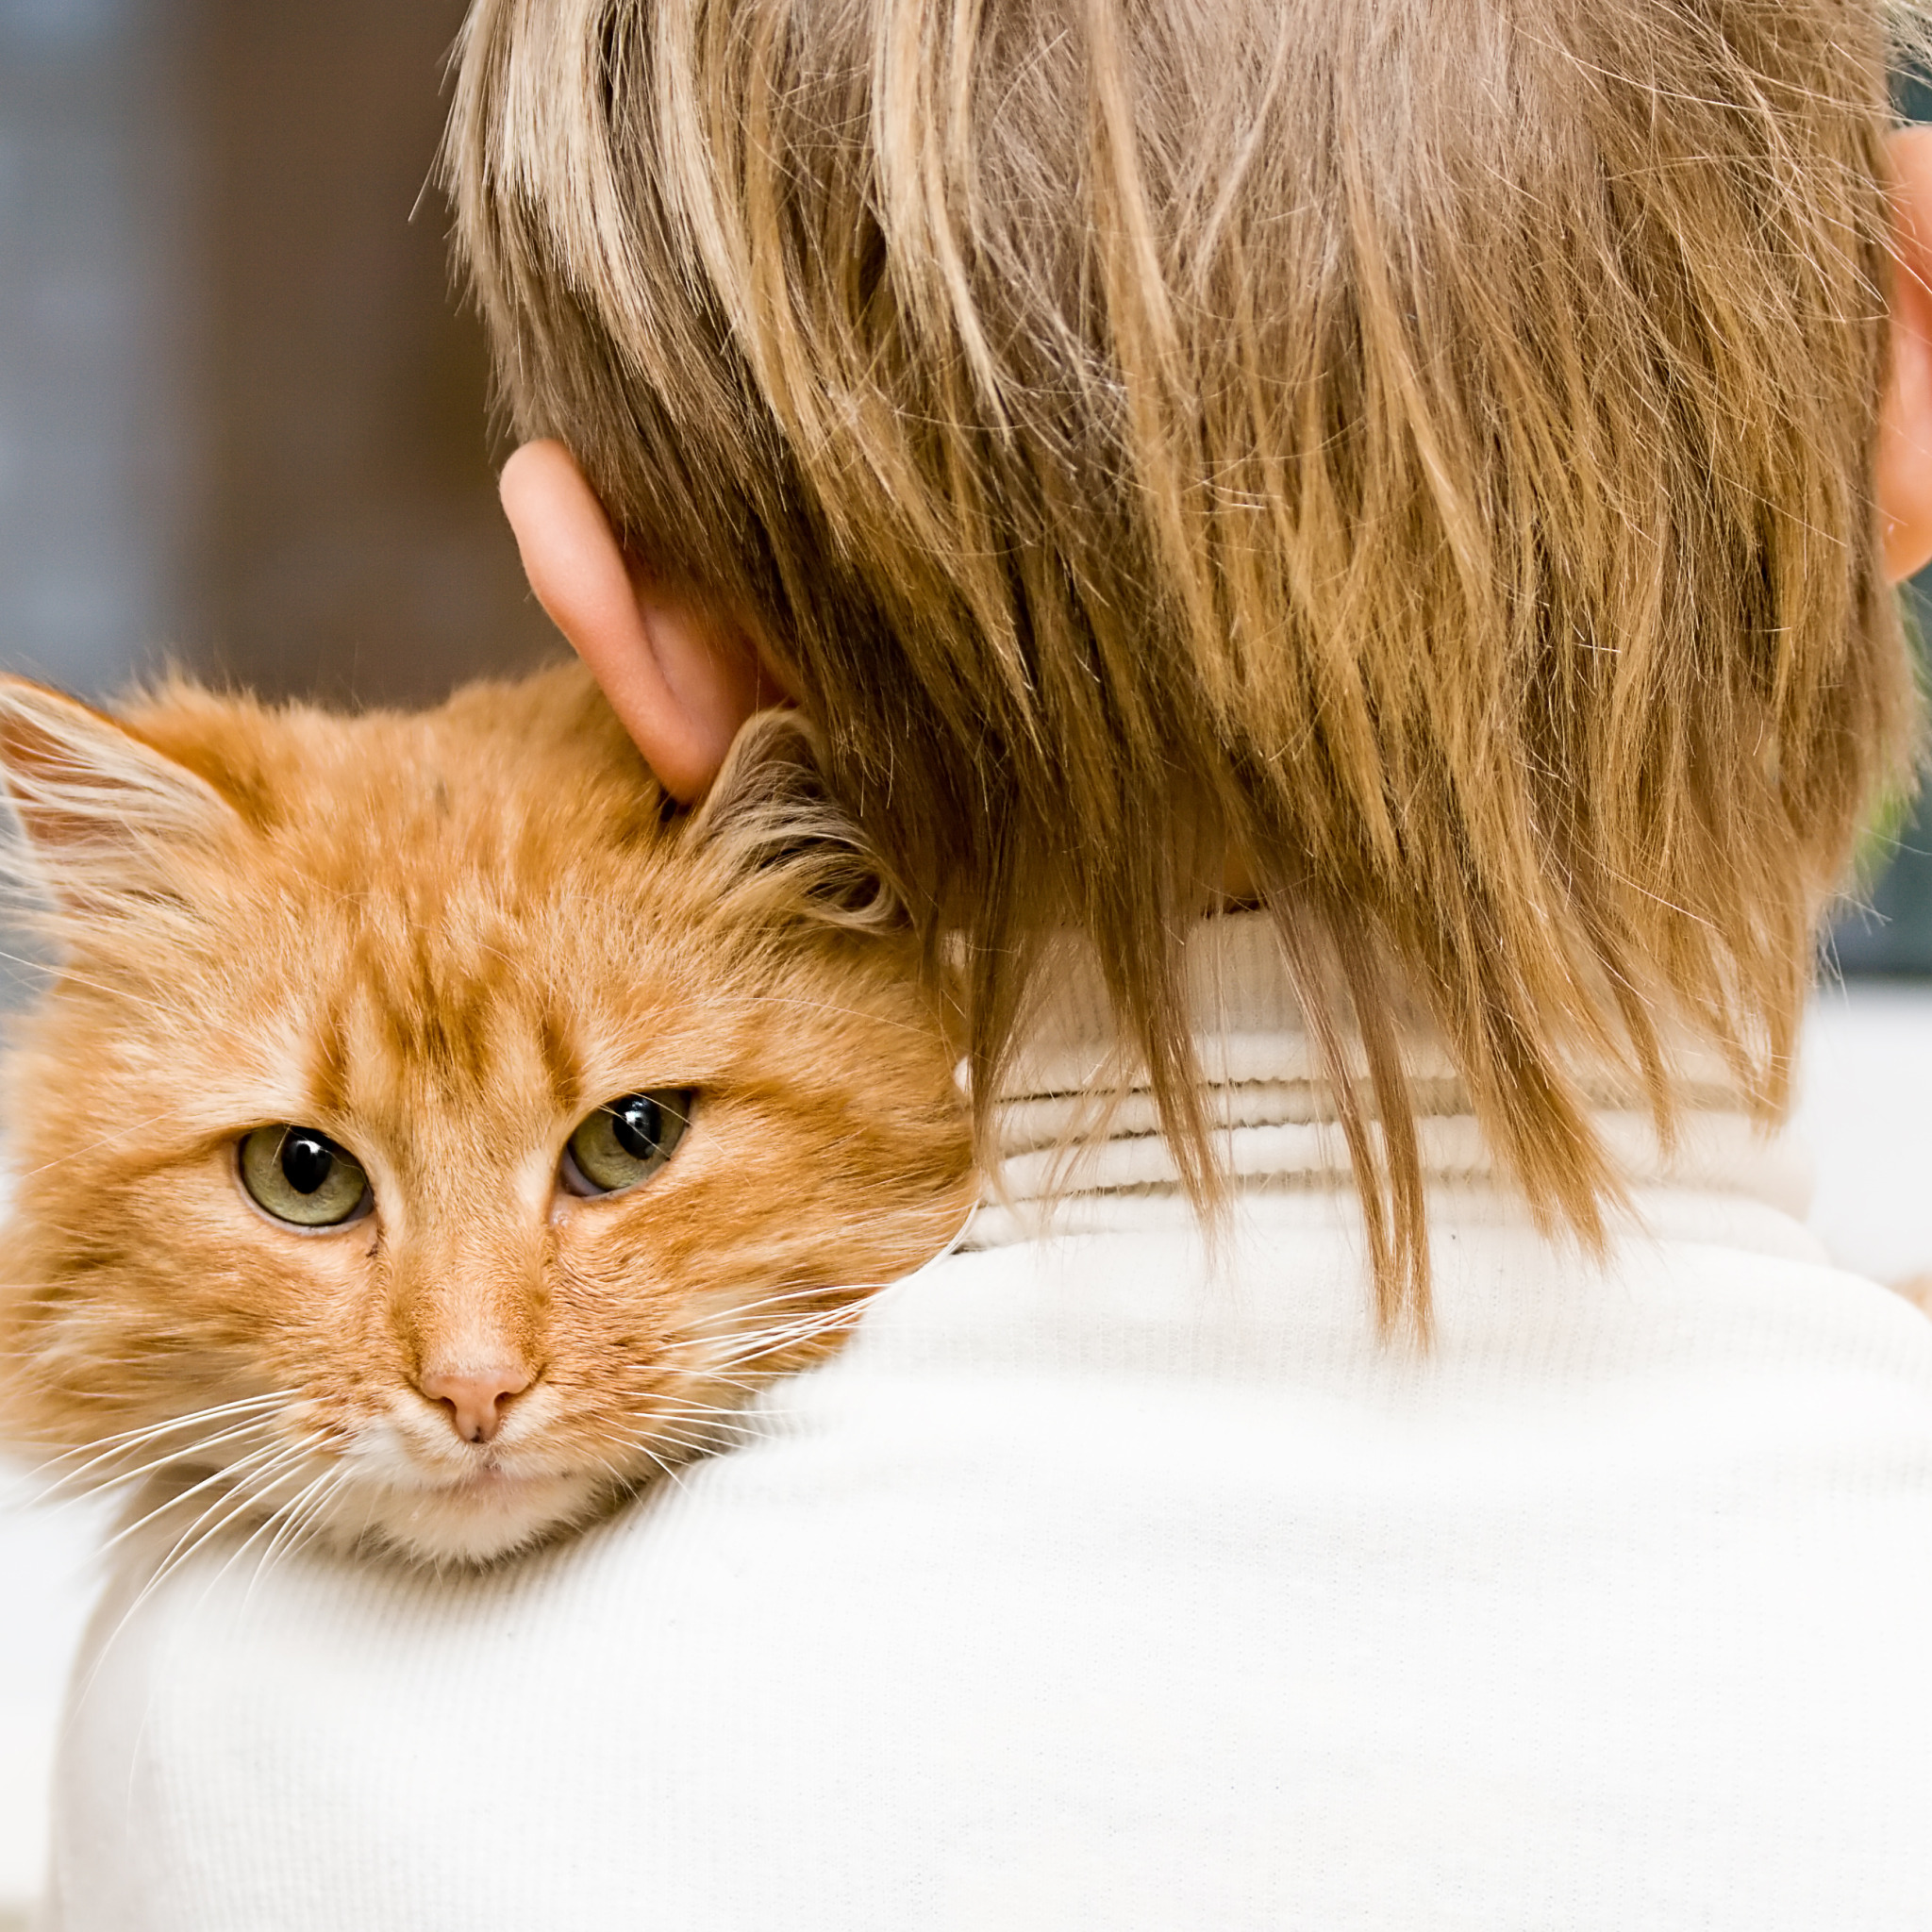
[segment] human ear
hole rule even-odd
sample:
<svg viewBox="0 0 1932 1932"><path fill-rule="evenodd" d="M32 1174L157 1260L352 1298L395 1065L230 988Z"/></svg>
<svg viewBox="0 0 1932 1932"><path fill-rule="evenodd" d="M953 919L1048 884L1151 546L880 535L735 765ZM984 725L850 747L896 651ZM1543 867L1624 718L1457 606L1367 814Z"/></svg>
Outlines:
<svg viewBox="0 0 1932 1932"><path fill-rule="evenodd" d="M1896 581L1911 575L1932 558L1932 126L1899 129L1890 139L1893 266L1890 335L1890 375L1882 406L1875 487L1883 525L1883 557L1888 575Z"/></svg>
<svg viewBox="0 0 1932 1932"><path fill-rule="evenodd" d="M511 456L500 477L500 493L532 591L591 671L665 791L686 804L703 796L719 772L741 724L776 696L754 646L726 622L665 588L624 550L580 469L562 442L547 439L525 444Z"/></svg>

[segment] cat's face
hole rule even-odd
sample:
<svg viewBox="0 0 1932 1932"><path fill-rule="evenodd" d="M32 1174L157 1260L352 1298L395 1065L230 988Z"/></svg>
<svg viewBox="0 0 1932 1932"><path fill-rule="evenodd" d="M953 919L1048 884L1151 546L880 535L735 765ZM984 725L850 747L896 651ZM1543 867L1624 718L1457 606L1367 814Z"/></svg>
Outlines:
<svg viewBox="0 0 1932 1932"><path fill-rule="evenodd" d="M526 1543L707 1443L748 1389L835 1348L866 1293L939 1252L970 1211L970 1136L945 1026L858 855L790 759L747 748L698 820L675 821L586 680L575 670L469 692L424 716L328 717L175 690L114 724L26 685L0 686L0 761L19 807L26 857L51 890L61 966L12 1054L7 1105L15 1195L0 1257L0 1433L99 1456L104 1478L159 1464L175 1478L226 1474L175 1507L185 1536L246 1514L389 1543L428 1560L484 1560Z"/></svg>

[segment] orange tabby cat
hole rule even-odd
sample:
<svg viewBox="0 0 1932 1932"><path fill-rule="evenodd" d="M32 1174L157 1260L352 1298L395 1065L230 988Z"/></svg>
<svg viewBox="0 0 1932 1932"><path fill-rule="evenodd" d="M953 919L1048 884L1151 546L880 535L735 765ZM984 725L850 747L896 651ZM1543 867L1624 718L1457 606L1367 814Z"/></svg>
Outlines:
<svg viewBox="0 0 1932 1932"><path fill-rule="evenodd" d="M192 1540L235 1521L390 1545L427 1561L487 1561L591 1515L658 1470L717 1441L720 1419L757 1387L837 1347L869 1291L939 1252L971 1208L970 1135L946 1027L889 891L814 782L801 728L774 713L751 723L706 807L676 818L585 675L571 666L516 684L475 685L427 714L341 717L173 685L113 720L21 680L0 680L0 765L21 828L16 869L37 882L58 958L48 990L19 1029L5 1095L16 1187L0 1251L0 1429L108 1480L158 1472L172 1483L175 1534Z"/></svg>

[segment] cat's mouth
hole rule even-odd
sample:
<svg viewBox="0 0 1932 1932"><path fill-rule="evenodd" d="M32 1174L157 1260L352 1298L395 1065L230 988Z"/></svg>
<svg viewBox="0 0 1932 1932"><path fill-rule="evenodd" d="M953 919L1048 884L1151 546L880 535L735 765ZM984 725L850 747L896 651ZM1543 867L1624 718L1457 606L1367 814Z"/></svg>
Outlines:
<svg viewBox="0 0 1932 1932"><path fill-rule="evenodd" d="M502 1458L478 1459L472 1467L433 1479L424 1493L425 1504L487 1511L520 1510L531 1507L541 1508L546 1498L574 1496L581 1490L585 1479L574 1474L560 1474L556 1471L519 1469Z"/></svg>
<svg viewBox="0 0 1932 1932"><path fill-rule="evenodd" d="M473 1491L486 1493L503 1493L547 1478L518 1473L505 1466L501 1460L492 1457L478 1460L474 1466L448 1479L444 1487L453 1492Z"/></svg>
<svg viewBox="0 0 1932 1932"><path fill-rule="evenodd" d="M419 1560L436 1564L485 1564L529 1546L594 1514L610 1486L600 1474L518 1465L515 1457L491 1453L458 1467L395 1469L364 1487L351 1510L359 1530Z"/></svg>

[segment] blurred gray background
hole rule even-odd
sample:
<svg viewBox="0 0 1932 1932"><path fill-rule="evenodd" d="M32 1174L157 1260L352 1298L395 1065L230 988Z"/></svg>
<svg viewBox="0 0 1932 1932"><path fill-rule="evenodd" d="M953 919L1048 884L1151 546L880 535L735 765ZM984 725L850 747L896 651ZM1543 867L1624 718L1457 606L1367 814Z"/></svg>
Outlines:
<svg viewBox="0 0 1932 1932"><path fill-rule="evenodd" d="M527 661L548 644L494 504L481 333L452 299L441 199L427 184L440 125L442 63L463 8L452 0L0 0L0 663L92 694L167 658L270 690L399 701L431 697L466 674Z"/></svg>

